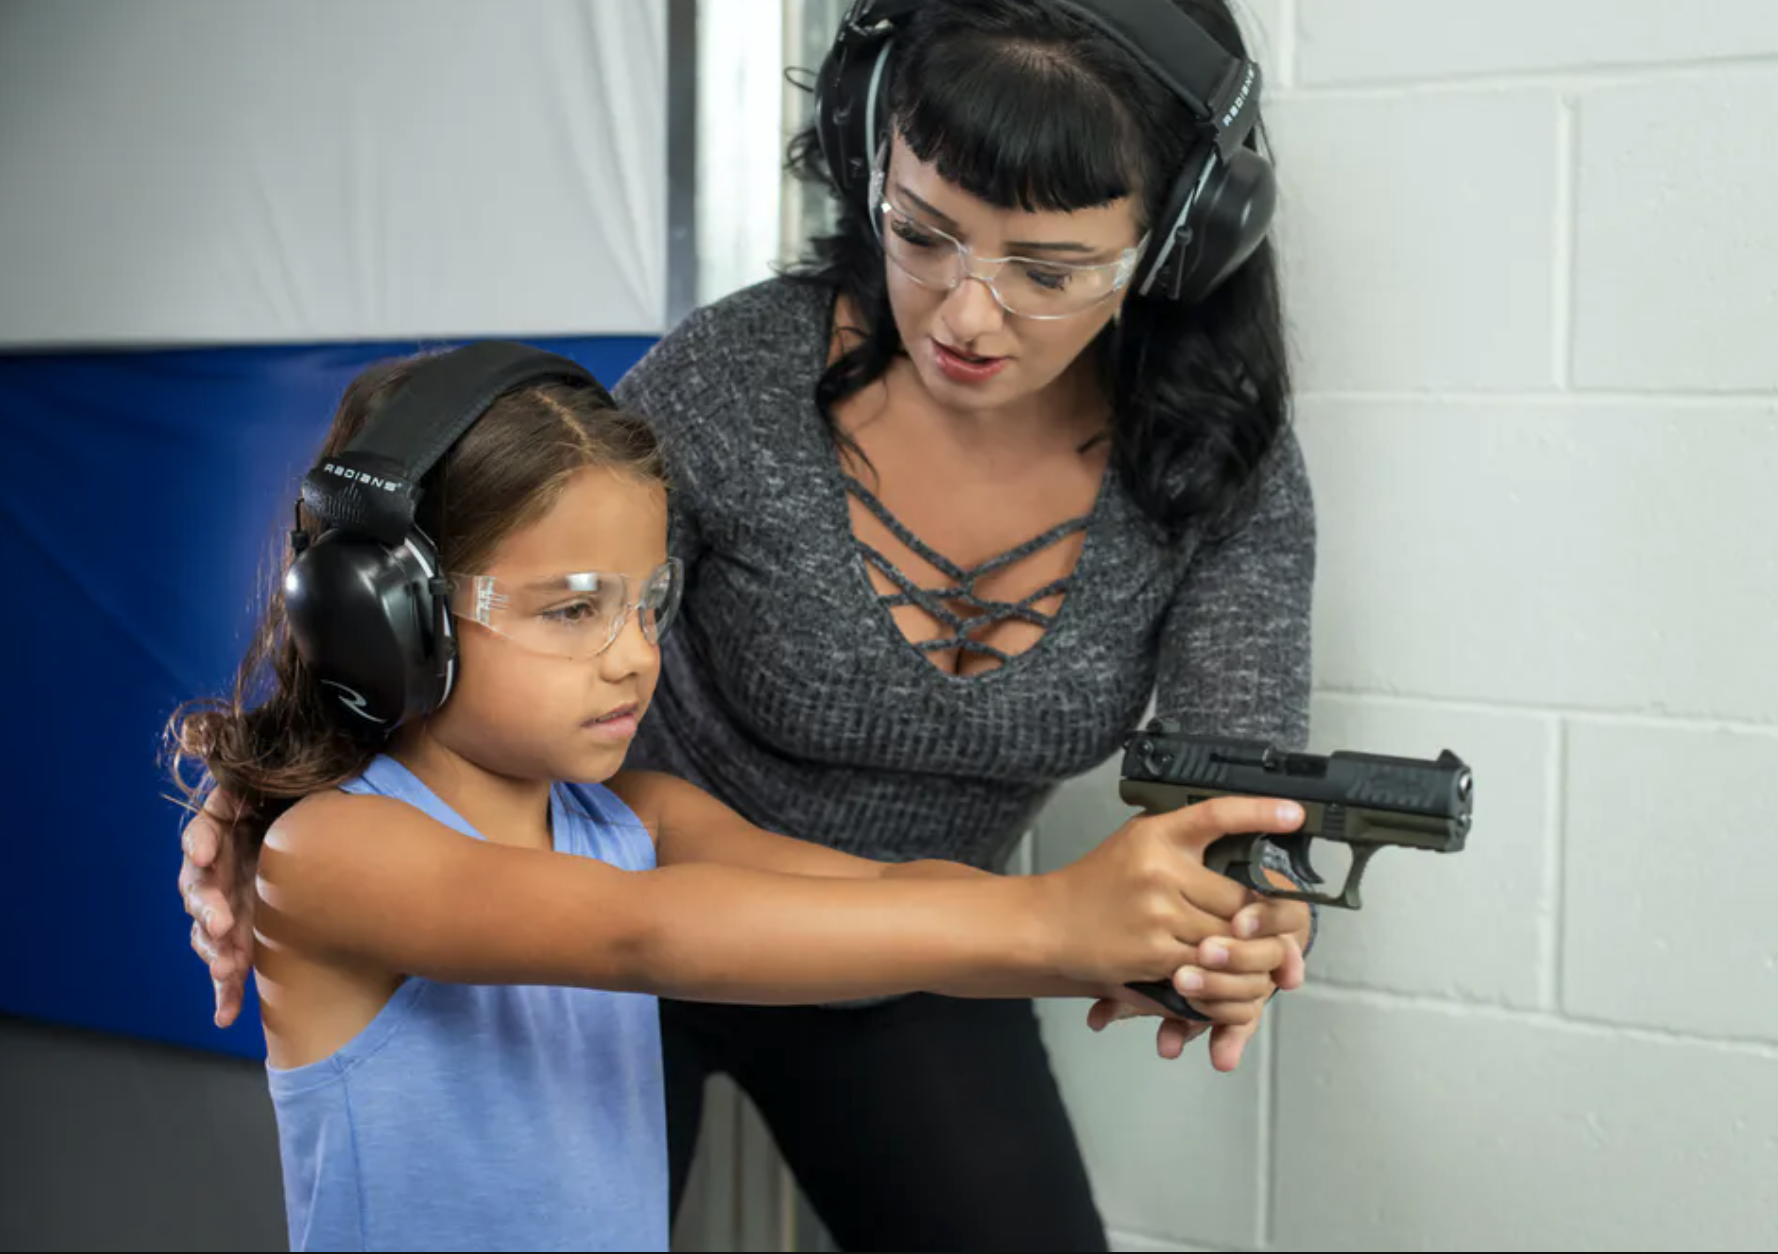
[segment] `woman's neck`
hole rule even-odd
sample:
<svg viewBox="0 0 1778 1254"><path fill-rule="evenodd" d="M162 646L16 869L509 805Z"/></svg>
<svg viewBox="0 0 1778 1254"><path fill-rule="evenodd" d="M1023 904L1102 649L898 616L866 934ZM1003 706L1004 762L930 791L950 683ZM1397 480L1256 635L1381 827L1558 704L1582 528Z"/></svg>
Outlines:
<svg viewBox="0 0 1778 1254"><path fill-rule="evenodd" d="M901 376L890 384L892 398L900 390L902 406L924 415L934 434L967 460L989 466L1011 462L1022 465L1053 457L1073 458L1108 427L1107 407L1089 362L1078 362L1044 389L1005 408L961 410L943 404L926 390L910 361L898 360L890 371Z"/></svg>
<svg viewBox="0 0 1778 1254"><path fill-rule="evenodd" d="M547 850L554 848L551 821L551 785L548 780L524 779L498 774L476 764L431 736L423 724L409 728L399 735L390 754L489 842L517 847Z"/></svg>
<svg viewBox="0 0 1778 1254"><path fill-rule="evenodd" d="M850 423L845 424L852 434L894 409L904 406L921 412L959 451L990 462L1001 460L1009 453L1022 462L1035 453L1071 454L1107 432L1111 420L1110 407L1099 373L1094 349L1090 347L1047 387L1003 409L958 410L943 404L926 389L905 350L897 353L877 387L854 395ZM864 322L848 297L843 292L835 296L829 355L829 364L859 343Z"/></svg>

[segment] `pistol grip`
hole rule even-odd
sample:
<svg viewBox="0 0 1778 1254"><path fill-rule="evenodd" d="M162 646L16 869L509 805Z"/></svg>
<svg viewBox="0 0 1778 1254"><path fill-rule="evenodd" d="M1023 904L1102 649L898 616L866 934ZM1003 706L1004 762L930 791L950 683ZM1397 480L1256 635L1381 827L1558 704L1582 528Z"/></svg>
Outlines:
<svg viewBox="0 0 1778 1254"><path fill-rule="evenodd" d="M1265 879L1258 847L1262 837L1258 835L1238 835L1221 838L1211 844L1205 854L1205 865L1210 869L1256 891L1275 891ZM1146 996L1179 1018L1206 1023L1208 1018L1192 1008L1169 981L1130 982L1127 987Z"/></svg>
<svg viewBox="0 0 1778 1254"><path fill-rule="evenodd" d="M1207 868L1256 892L1269 895L1277 891L1264 875L1264 845L1266 838L1258 833L1222 837L1211 844L1205 854L1205 864Z"/></svg>
<svg viewBox="0 0 1778 1254"><path fill-rule="evenodd" d="M1253 882L1256 847L1261 838L1255 834L1219 838L1205 852L1205 865L1212 870L1258 891L1261 886ZM1132 982L1126 986L1154 1001L1178 1018L1207 1023L1208 1018L1192 1008L1169 981ZM1266 883L1261 875L1260 884Z"/></svg>
<svg viewBox="0 0 1778 1254"><path fill-rule="evenodd" d="M1171 983L1166 981L1130 982L1127 987L1145 996L1159 1004L1171 1014L1179 1018L1200 1022L1208 1022L1208 1018L1192 1008Z"/></svg>

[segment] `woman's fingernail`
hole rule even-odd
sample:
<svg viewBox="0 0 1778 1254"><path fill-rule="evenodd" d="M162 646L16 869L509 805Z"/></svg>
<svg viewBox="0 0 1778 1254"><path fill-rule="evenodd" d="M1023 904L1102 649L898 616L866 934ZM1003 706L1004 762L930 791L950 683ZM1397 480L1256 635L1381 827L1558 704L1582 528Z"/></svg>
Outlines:
<svg viewBox="0 0 1778 1254"><path fill-rule="evenodd" d="M1187 970L1178 974L1175 982L1178 989L1186 994L1202 992L1206 984L1204 974L1195 970Z"/></svg>
<svg viewBox="0 0 1778 1254"><path fill-rule="evenodd" d="M1287 823L1296 823L1302 821L1304 813L1300 805L1292 802L1284 802L1279 804L1277 812L1280 821Z"/></svg>
<svg viewBox="0 0 1778 1254"><path fill-rule="evenodd" d="M1245 912L1238 918L1236 927L1238 935L1246 940L1251 938L1259 931L1260 921L1257 912Z"/></svg>
<svg viewBox="0 0 1778 1254"><path fill-rule="evenodd" d="M1205 945L1200 956L1204 964L1210 966L1219 966L1225 964L1229 958L1229 953L1226 946L1216 942L1212 942Z"/></svg>

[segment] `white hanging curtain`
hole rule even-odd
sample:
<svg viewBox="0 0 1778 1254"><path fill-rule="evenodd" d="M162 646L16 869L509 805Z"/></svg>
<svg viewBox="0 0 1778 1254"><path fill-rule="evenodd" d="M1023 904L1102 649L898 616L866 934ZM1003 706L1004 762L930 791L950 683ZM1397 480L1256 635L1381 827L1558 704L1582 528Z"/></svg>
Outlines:
<svg viewBox="0 0 1778 1254"><path fill-rule="evenodd" d="M213 344L497 335L655 334L666 328L666 5L626 0L0 0L0 347Z"/></svg>

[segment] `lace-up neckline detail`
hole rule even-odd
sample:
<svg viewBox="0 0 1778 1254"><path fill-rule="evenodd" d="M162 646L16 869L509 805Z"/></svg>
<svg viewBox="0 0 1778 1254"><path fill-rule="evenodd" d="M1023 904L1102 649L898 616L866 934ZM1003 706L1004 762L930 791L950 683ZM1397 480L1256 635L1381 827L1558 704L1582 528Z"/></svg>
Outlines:
<svg viewBox="0 0 1778 1254"><path fill-rule="evenodd" d="M978 565L967 568L933 549L891 512L876 495L850 474L844 476L848 490L908 550L940 572L950 583L940 588L923 587L871 543L854 535L854 541L867 563L901 591L877 594L887 609L915 606L952 634L908 643L927 654L956 650L988 657L1003 665L1017 657L972 635L1013 620L1027 622L1046 632L1053 628L1056 614L1039 611L1036 606L1048 598L1066 594L1075 575L1073 571L1014 601L982 597L976 590L980 581L1088 529L1091 514L1070 519ZM968 613L952 608L961 605Z"/></svg>

